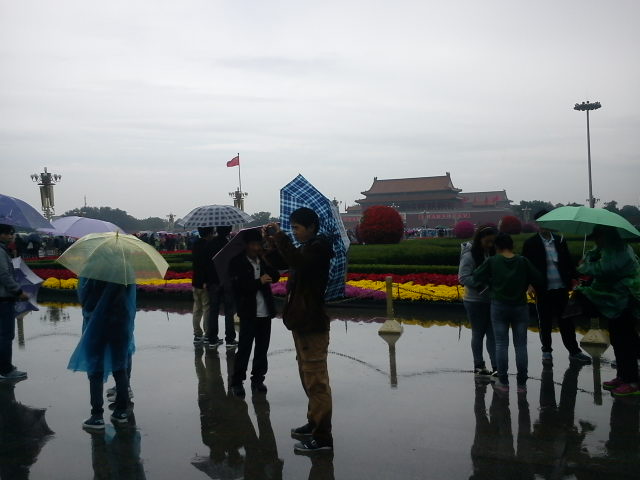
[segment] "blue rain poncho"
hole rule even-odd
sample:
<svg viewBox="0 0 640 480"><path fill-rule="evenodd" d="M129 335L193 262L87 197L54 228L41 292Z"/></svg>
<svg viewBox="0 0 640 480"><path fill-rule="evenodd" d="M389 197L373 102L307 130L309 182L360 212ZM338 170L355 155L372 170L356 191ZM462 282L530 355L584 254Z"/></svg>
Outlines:
<svg viewBox="0 0 640 480"><path fill-rule="evenodd" d="M90 374L103 372L105 381L111 372L125 370L129 367L130 359L135 350L134 335L134 322L136 311L136 284L126 286L113 283L84 278L79 278L78 293L83 315L82 336L69 361L68 369L75 371L84 371Z"/></svg>

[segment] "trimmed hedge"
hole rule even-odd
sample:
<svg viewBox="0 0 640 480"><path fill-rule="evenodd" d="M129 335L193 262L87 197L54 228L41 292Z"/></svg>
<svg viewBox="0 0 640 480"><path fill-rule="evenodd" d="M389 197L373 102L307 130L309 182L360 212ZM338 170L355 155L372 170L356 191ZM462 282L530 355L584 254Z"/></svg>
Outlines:
<svg viewBox="0 0 640 480"><path fill-rule="evenodd" d="M452 238L444 239L427 239L407 240L395 245L352 245L349 252L349 263L357 265L396 265L428 266L457 266L459 262L461 240ZM582 258L584 237L574 236L567 236L568 245L573 258L576 263ZM523 243L531 234L513 235L515 251L521 253ZM637 254L640 255L640 243L631 243ZM587 241L587 250L593 247L592 243Z"/></svg>
<svg viewBox="0 0 640 480"><path fill-rule="evenodd" d="M434 265L389 265L353 264L349 264L348 269L349 273L361 273L384 274L393 274L404 275L421 273L446 274L457 274L458 270L458 266Z"/></svg>

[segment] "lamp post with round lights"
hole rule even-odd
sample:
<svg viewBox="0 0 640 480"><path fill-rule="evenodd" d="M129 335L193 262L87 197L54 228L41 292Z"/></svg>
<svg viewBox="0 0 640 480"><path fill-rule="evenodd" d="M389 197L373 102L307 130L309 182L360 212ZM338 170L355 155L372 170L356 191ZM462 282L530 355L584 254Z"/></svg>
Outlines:
<svg viewBox="0 0 640 480"><path fill-rule="evenodd" d="M601 103L596 101L597 102L588 102L576 103L573 110L582 111L586 111L587 125L587 136L588 158L588 167L589 189L589 204L590 208L595 208L595 199L593 195L592 180L591 154L590 143L590 127L589 112L601 108Z"/></svg>
<svg viewBox="0 0 640 480"><path fill-rule="evenodd" d="M55 214L55 204L53 187L62 179L61 175L48 172L47 168L45 167L43 172L39 174L33 174L29 177L40 186L41 201L43 214L49 220L51 220Z"/></svg>

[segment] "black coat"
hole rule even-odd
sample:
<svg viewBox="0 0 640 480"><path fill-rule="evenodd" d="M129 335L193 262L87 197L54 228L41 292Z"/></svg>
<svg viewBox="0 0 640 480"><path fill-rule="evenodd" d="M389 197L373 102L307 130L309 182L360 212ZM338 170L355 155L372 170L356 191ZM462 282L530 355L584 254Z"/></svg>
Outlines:
<svg viewBox="0 0 640 480"><path fill-rule="evenodd" d="M322 236L315 237L308 242L296 248L285 232L280 232L274 236L277 250L288 267L289 273L289 278L287 286L288 294L283 313L283 320L286 327L299 333L318 333L328 331L330 320L325 308L325 294L329 278L330 263L334 253L330 241Z"/></svg>
<svg viewBox="0 0 640 480"><path fill-rule="evenodd" d="M255 318L257 311L257 303L256 296L259 291L262 292L269 313L269 317L272 318L276 316L276 311L275 304L270 284L263 284L259 279L255 279L254 268L244 253L243 253L231 260L229 267L229 272L237 313L240 318ZM278 271L273 268L261 259L261 267L260 276L266 274L270 276L275 284L280 278Z"/></svg>
<svg viewBox="0 0 640 480"><path fill-rule="evenodd" d="M547 278L547 267L546 250L542 239L539 234L535 234L524 242L522 253L523 256L529 259L536 269L543 274L543 291L546 291L548 287ZM558 257L558 268L561 278L567 289L570 289L571 285L573 279L577 278L577 273L566 240L562 237L553 233L553 237Z"/></svg>
<svg viewBox="0 0 640 480"><path fill-rule="evenodd" d="M192 283L193 287L202 289L205 283L210 283L210 273L213 254L214 256L213 246L213 242L200 238L194 243L192 251L193 276Z"/></svg>

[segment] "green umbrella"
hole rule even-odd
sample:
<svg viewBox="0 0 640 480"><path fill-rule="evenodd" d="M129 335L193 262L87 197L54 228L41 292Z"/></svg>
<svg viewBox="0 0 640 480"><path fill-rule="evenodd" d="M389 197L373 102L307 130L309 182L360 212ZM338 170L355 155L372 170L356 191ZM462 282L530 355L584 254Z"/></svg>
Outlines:
<svg viewBox="0 0 640 480"><path fill-rule="evenodd" d="M132 235L121 234L117 232L107 232L86 235L76 242L59 257L57 261L73 272L82 277L125 285L135 284L137 279L144 279L163 278L169 266L165 260L154 248Z"/></svg>
<svg viewBox="0 0 640 480"><path fill-rule="evenodd" d="M622 238L627 238L640 237L640 233L634 226L621 216L608 210L600 208L576 207L567 206L557 208L536 220L539 225L546 228L571 234L590 235L596 225L608 226L616 228Z"/></svg>

